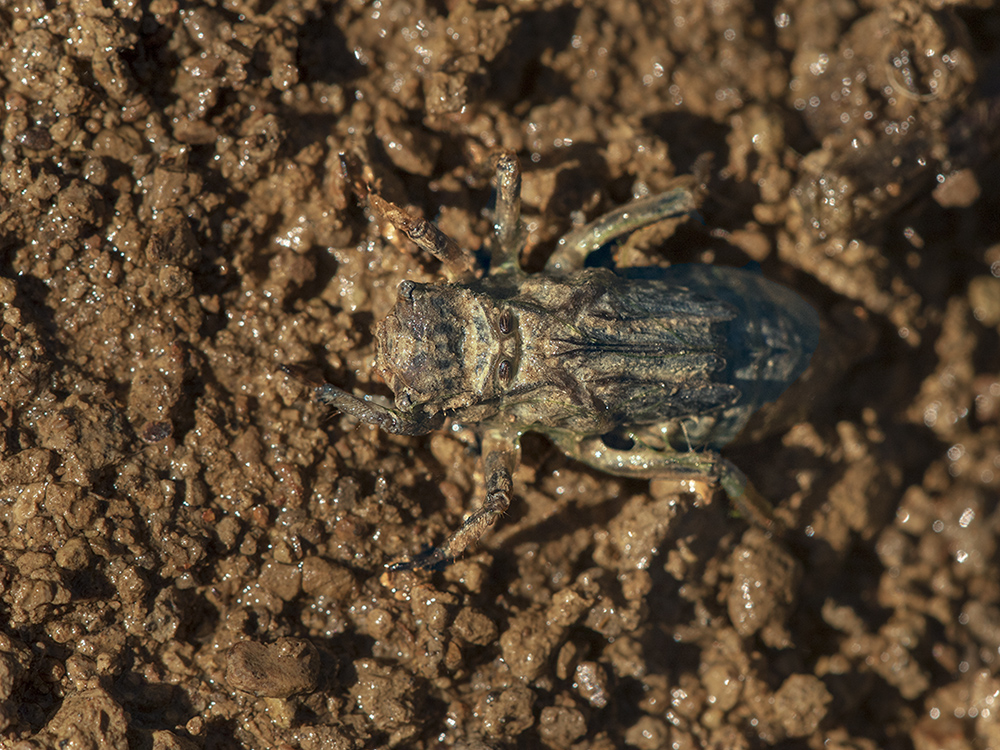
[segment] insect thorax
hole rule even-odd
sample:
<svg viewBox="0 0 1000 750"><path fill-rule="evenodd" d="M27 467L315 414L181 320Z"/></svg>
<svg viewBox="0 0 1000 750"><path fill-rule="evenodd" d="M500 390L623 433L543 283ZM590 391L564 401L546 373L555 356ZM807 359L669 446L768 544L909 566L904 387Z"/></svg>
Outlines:
<svg viewBox="0 0 1000 750"><path fill-rule="evenodd" d="M401 408L415 406L449 412L458 420L496 416L529 429L557 428L593 434L624 424L649 424L723 407L736 398L734 387L716 380L726 361L726 337L722 325L735 315L731 307L679 285L658 281L626 281L604 269L590 269L564 277L528 276L513 290L509 279L489 277L473 284L402 285L396 306L378 329L379 361Z"/></svg>

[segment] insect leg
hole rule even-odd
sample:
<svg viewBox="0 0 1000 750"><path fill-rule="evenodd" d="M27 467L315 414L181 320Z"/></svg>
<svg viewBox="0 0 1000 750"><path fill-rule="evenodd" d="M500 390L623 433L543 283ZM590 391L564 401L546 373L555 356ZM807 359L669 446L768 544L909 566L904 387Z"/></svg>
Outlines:
<svg viewBox="0 0 1000 750"><path fill-rule="evenodd" d="M696 192L687 187L677 187L667 191L630 202L569 233L559 240L558 246L546 265L546 271L564 273L583 268L587 256L615 239L641 228L668 219L684 216L695 210L698 201Z"/></svg>
<svg viewBox="0 0 1000 750"><path fill-rule="evenodd" d="M577 440L568 435L550 434L551 439L568 455L595 468L615 475L642 478L664 478L680 481L691 480L720 485L737 511L751 522L768 530L774 529L777 523L770 505L737 467L717 453L710 451L677 452L653 448L640 442L628 450L619 450L608 447L600 437Z"/></svg>
<svg viewBox="0 0 1000 750"><path fill-rule="evenodd" d="M341 152L341 169L345 180L350 183L359 200L366 202L379 223L389 222L419 247L440 260L447 275L454 280L472 279L477 264L473 253L460 247L456 242L432 223L424 219L417 219L395 204L381 197L372 185L365 179L355 158Z"/></svg>
<svg viewBox="0 0 1000 750"><path fill-rule="evenodd" d="M429 419L406 415L392 408L359 398L331 384L326 383L315 387L314 394L318 402L332 407L361 421L372 424L389 433L404 435L423 435L439 427L443 421L443 416Z"/></svg>
<svg viewBox="0 0 1000 750"><path fill-rule="evenodd" d="M486 478L486 496L484 501L443 544L408 561L396 563L390 566L391 570L430 568L450 563L468 547L477 541L482 535L510 506L513 487L513 472L519 457L517 439L492 431L484 436L482 448Z"/></svg>
<svg viewBox="0 0 1000 750"><path fill-rule="evenodd" d="M468 279L474 276L473 271L477 265L473 253L462 248L451 238L431 222L424 219L416 219L400 207L384 199L373 191L369 196L369 203L373 212L380 221L387 221L393 225L419 247L440 260L447 275L456 280Z"/></svg>
<svg viewBox="0 0 1000 750"><path fill-rule="evenodd" d="M774 515L772 506L756 489L736 466L722 457L718 457L718 480L720 485L733 505L740 514L755 524L769 531L775 530L779 525L779 521Z"/></svg>
<svg viewBox="0 0 1000 750"><path fill-rule="evenodd" d="M496 156L496 194L494 214L494 235L491 250L491 271L501 268L517 267L519 256L523 243L524 235L520 220L520 207L521 175L519 162L514 152L506 151Z"/></svg>

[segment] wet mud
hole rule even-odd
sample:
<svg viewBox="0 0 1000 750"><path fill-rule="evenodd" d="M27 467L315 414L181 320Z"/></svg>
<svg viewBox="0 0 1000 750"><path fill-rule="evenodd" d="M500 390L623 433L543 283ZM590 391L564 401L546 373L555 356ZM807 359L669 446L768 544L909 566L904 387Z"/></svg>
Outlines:
<svg viewBox="0 0 1000 750"><path fill-rule="evenodd" d="M1000 106L1000 14L989 1L822 2L818 0L475 4L468 2L0 2L0 746L15 748L757 748L1000 748ZM370 223L340 176L338 153L351 149L369 165L384 194L476 250L489 231L490 156L512 148L523 162L528 267L538 269L569 228L690 172L703 154L713 154L705 205L666 242L653 232L618 250L630 265L700 262L760 266L764 275L793 287L821 312L825 334L811 372L725 452L773 503L787 533L769 535L671 481L627 481L580 467L542 438L527 438L512 509L475 549L444 571L388 574L385 566L440 541L483 496L476 448L461 431L401 438L323 411L281 365L303 365L349 391L390 395L373 371L372 324L389 310L401 279L432 280L439 268L390 229Z"/></svg>

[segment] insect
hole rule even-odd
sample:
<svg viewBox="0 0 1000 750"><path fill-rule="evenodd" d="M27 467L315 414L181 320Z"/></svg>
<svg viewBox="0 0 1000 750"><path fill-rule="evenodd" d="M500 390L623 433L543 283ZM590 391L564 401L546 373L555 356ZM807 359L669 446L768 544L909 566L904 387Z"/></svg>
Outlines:
<svg viewBox="0 0 1000 750"><path fill-rule="evenodd" d="M760 517L768 506L734 465L719 455L762 404L775 400L805 369L818 342L819 323L816 311L792 291L747 270L695 264L623 271L584 267L588 255L639 228L690 214L696 208L696 192L684 186L631 202L564 236L542 273L528 274L518 264L526 236L520 220L520 165L512 152L496 157L496 199L488 271L484 271L474 257L429 221L416 219L383 197L364 179L354 157L340 156L345 177L380 222L388 221L418 246L440 260L448 281L428 284L401 282L394 307L375 330L377 365L395 395L395 406L355 396L329 383L315 387L316 400L393 434L423 435L450 423L473 427L480 436L486 495L481 505L441 545L392 568L427 568L453 560L505 512L511 501L522 433L541 432L569 456L609 474L632 477L661 477L717 482L741 511Z"/></svg>

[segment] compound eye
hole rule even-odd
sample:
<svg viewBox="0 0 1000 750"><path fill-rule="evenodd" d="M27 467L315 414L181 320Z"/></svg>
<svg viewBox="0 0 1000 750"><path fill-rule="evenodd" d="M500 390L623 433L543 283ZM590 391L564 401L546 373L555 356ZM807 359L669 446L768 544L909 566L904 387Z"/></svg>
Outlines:
<svg viewBox="0 0 1000 750"><path fill-rule="evenodd" d="M505 309L500 315L497 323L499 332L503 335L508 335L514 331L514 320L513 315L509 309Z"/></svg>
<svg viewBox="0 0 1000 750"><path fill-rule="evenodd" d="M506 358L500 360L497 366L497 374L501 384L507 386L511 381L513 374L513 366L510 360Z"/></svg>

